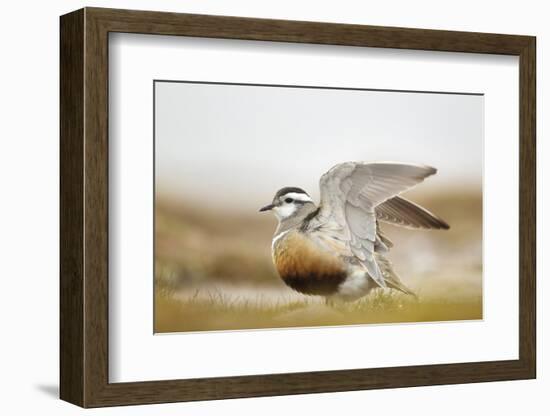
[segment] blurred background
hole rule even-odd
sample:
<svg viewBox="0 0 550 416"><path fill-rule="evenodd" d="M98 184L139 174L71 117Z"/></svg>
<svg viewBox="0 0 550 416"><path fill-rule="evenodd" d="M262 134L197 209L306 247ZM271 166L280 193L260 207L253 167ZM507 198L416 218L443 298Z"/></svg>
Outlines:
<svg viewBox="0 0 550 416"><path fill-rule="evenodd" d="M482 187L483 95L429 93L208 84L163 81L155 84L155 332L169 332L353 324L482 319ZM327 307L323 299L299 294L284 285L273 267L270 248L277 220L269 213L259 213L258 209L271 201L275 192L285 186L301 186L318 202L320 176L334 165L346 161L388 161L430 164L438 169L438 173L404 195L445 219L451 226L450 231L417 231L381 224L383 230L395 244L389 256L403 282L420 294L418 299L388 291L378 291L357 302Z"/></svg>

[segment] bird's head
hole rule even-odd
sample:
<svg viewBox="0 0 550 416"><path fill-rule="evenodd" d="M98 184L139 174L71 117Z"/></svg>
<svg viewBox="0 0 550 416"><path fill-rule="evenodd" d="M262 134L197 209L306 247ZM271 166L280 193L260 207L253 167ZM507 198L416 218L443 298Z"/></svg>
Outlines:
<svg viewBox="0 0 550 416"><path fill-rule="evenodd" d="M315 204L311 198L303 189L295 187L284 187L277 192L274 197L272 203L263 207L258 211L262 212L271 210L280 222L287 220L287 219L299 217L306 215L314 209L315 209Z"/></svg>

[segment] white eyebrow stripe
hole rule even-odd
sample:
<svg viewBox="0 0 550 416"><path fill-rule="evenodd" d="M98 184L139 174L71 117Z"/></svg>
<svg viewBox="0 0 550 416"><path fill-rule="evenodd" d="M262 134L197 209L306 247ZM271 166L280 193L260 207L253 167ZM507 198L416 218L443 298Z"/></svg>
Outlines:
<svg viewBox="0 0 550 416"><path fill-rule="evenodd" d="M313 200L307 195L308 194L291 192L284 195L284 198L291 198L295 200L306 202L313 202Z"/></svg>

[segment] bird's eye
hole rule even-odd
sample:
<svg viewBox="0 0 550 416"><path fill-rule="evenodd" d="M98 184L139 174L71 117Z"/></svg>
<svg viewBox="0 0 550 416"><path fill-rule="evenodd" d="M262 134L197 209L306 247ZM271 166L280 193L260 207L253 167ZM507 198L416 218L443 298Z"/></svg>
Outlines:
<svg viewBox="0 0 550 416"><path fill-rule="evenodd" d="M287 198L283 201L285 201L285 203L292 203L293 201L293 199L291 198Z"/></svg>

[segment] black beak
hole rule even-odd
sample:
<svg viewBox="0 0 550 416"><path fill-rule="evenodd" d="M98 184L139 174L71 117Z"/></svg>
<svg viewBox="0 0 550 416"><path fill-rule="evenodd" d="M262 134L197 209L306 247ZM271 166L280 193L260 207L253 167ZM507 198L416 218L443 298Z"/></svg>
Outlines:
<svg viewBox="0 0 550 416"><path fill-rule="evenodd" d="M260 212L268 211L274 208L275 205L274 204L270 204L268 205L267 205L261 208L259 211Z"/></svg>

